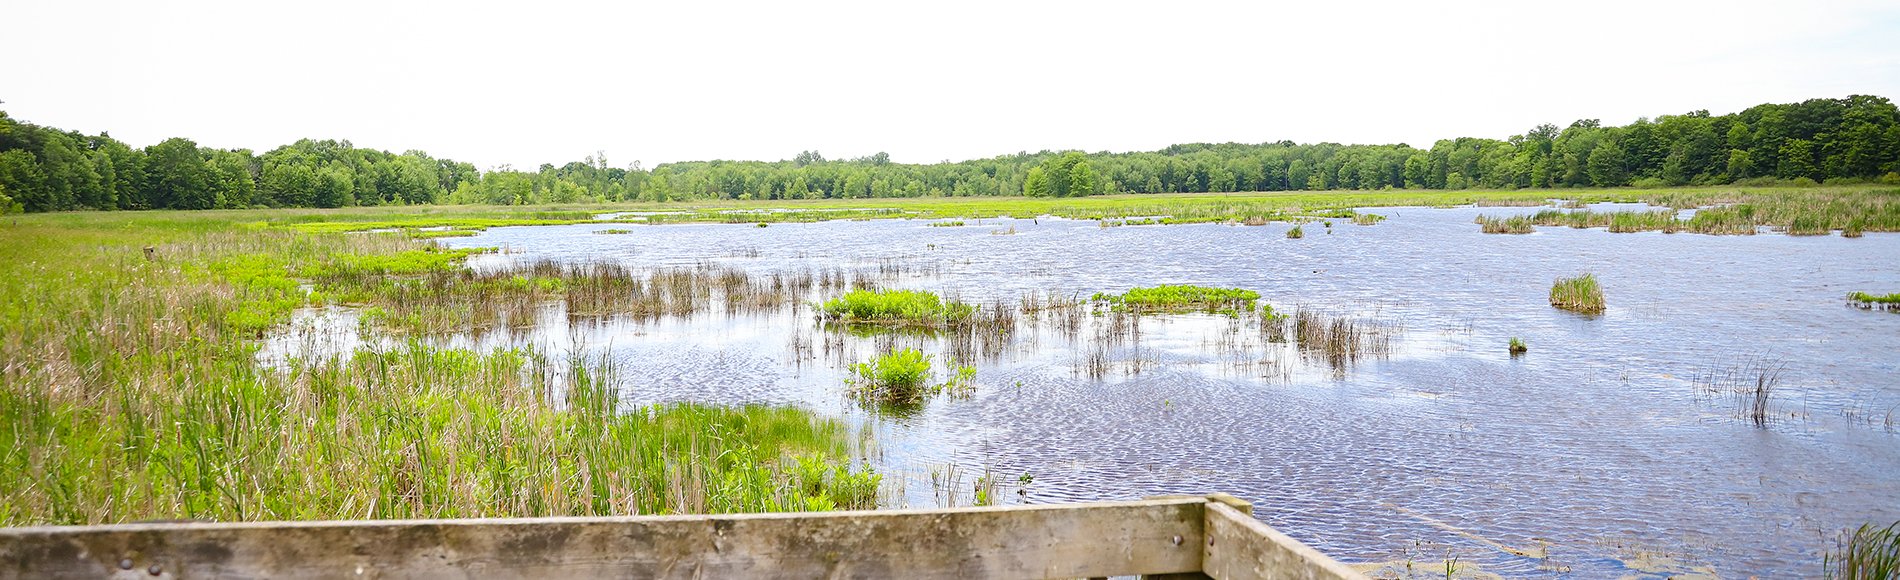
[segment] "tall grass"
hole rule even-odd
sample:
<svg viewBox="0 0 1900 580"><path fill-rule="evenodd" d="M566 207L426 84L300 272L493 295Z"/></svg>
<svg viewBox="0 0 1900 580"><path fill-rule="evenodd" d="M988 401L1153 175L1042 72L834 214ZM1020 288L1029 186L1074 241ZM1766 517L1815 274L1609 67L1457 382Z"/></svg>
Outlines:
<svg viewBox="0 0 1900 580"><path fill-rule="evenodd" d="M1824 574L1827 578L1842 580L1888 580L1900 577L1900 521L1881 529L1871 524L1864 524L1853 533L1844 537L1837 548L1824 556L1823 563Z"/></svg>
<svg viewBox="0 0 1900 580"><path fill-rule="evenodd" d="M851 429L792 408L675 406L621 410L613 364L513 350L475 352L407 342L385 349L292 360L280 367L262 368L255 361L257 332L287 320L292 309L307 303L306 283L322 301L403 279L453 276L455 256L398 234L317 234L243 227L227 213L35 214L0 230L0 379L0 525L108 523L158 518L233 520L563 515L814 509L874 506L878 477L850 463ZM154 260L144 259L143 246L154 246Z"/></svg>
<svg viewBox="0 0 1900 580"><path fill-rule="evenodd" d="M1864 309L1878 309L1894 311L1900 311L1900 293L1880 295L1857 291L1849 294L1847 300L1850 305Z"/></svg>
<svg viewBox="0 0 1900 580"><path fill-rule="evenodd" d="M1605 309L1605 301L1600 287L1593 274L1587 273L1575 278L1559 278L1554 282L1549 294L1549 303L1556 308L1582 313L1591 314L1602 313Z"/></svg>

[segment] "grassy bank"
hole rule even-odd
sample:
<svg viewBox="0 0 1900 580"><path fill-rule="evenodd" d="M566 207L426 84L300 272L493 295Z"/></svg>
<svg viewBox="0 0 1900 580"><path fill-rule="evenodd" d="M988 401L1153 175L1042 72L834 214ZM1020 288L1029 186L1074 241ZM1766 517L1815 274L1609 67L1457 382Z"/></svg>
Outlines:
<svg viewBox="0 0 1900 580"><path fill-rule="evenodd" d="M849 465L850 429L795 409L674 406L619 412L615 369L609 363L520 350L481 352L408 344L262 368L255 361L256 337L311 301L372 300L413 280L457 275L463 253L442 251L399 235L342 234L257 226L286 212L145 212L30 215L9 219L0 228L0 435L0 525L101 523L176 518L230 520L514 516L787 510L874 506L878 477ZM571 287L564 284L536 290L558 298Z"/></svg>
<svg viewBox="0 0 1900 580"><path fill-rule="evenodd" d="M1375 224L1380 218L1359 216L1352 209L1371 207L1538 206L1557 199L1581 204L1603 202L1642 202L1679 209L1710 207L1675 231L1738 234L1737 224L1759 225L1801 233L1834 230L1850 232L1900 231L1900 186L1860 185L1797 187L1755 187L1733 186L1654 189L1426 190L1107 195L1076 198L964 197L785 200L698 200L662 203L570 204L540 206L398 206L325 209L241 210L165 213L171 221L236 223L251 228L285 228L307 233L389 230L420 238L467 235L486 228L518 225L704 223L746 224L861 219L979 220L1006 216L1028 218L1045 215L1074 219L1112 220L1118 225L1199 223L1259 224L1274 221L1305 221L1317 218L1352 219L1361 224ZM626 213L609 220L593 219L609 213Z"/></svg>

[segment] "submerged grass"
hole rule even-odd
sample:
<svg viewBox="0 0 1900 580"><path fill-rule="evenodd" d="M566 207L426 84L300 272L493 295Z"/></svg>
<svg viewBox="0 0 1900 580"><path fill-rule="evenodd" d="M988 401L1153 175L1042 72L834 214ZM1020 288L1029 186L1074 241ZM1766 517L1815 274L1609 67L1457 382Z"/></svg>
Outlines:
<svg viewBox="0 0 1900 580"><path fill-rule="evenodd" d="M1600 287L1593 274L1587 273L1575 278L1559 278L1554 282L1549 294L1549 303L1555 308L1588 314L1602 313L1605 309L1605 301Z"/></svg>
<svg viewBox="0 0 1900 580"><path fill-rule="evenodd" d="M181 518L227 520L579 515L874 507L878 477L850 463L851 429L792 408L672 406L619 410L615 368L601 361L551 359L543 353L511 350L480 352L413 343L334 356L294 358L281 366L259 367L255 337L306 303L360 297L381 300L386 287L403 288L423 304L431 287L474 296L457 254L396 234L344 234L243 227L229 212L26 215L0 230L0 361L0 500L0 525L76 524ZM531 272L523 284L552 297L573 290L572 276L550 284Z"/></svg>

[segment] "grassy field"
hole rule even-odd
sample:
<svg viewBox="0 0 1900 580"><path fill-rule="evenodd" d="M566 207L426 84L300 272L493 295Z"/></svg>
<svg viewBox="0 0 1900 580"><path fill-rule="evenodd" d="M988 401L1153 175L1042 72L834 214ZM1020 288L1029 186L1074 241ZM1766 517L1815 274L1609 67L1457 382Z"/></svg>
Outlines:
<svg viewBox="0 0 1900 580"><path fill-rule="evenodd" d="M875 507L879 476L851 463L855 432L797 409L673 406L618 413L616 369L608 362L518 349L483 352L432 347L417 342L337 356L295 359L281 369L256 363L257 337L312 300L370 300L404 288L413 277L464 280L461 254L398 235L347 235L258 226L298 211L49 214L10 217L0 224L0 460L0 525L97 523L180 518L222 520L514 516L793 510ZM462 215L498 210L452 208L447 213Z"/></svg>

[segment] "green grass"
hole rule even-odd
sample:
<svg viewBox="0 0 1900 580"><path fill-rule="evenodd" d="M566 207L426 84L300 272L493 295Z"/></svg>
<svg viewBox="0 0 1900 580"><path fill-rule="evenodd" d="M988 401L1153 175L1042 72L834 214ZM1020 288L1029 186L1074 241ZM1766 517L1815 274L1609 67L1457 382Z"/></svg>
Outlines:
<svg viewBox="0 0 1900 580"><path fill-rule="evenodd" d="M577 276L530 272L484 279L459 266L466 253L445 251L401 234L315 233L255 225L258 220L297 212L141 212L28 215L0 226L0 361L0 465L0 525L79 524L178 518L225 520L526 516L867 508L876 506L877 476L851 463L853 429L789 408L676 406L619 410L617 369L605 362L556 358L529 350L472 351L405 342L387 349L292 360L280 367L259 367L256 337L307 303L359 299L387 311L389 297L401 293L424 305L461 295L470 308L494 309L473 288L505 285L487 296L530 295L560 300L572 292Z"/></svg>
<svg viewBox="0 0 1900 580"><path fill-rule="evenodd" d="M932 357L914 349L905 348L877 356L868 362L851 366L853 393L863 401L886 407L906 408L918 405L931 395L946 391L967 387L975 371L974 367L959 367L947 382L937 383L933 371Z"/></svg>
<svg viewBox="0 0 1900 580"><path fill-rule="evenodd" d="M820 306L820 314L830 320L853 324L865 324L883 326L905 326L939 328L956 325L968 319L976 310L974 306L963 302L945 300L932 292L912 290L873 290L859 289L847 293L841 297L827 301Z"/></svg>
<svg viewBox="0 0 1900 580"><path fill-rule="evenodd" d="M1525 353L1528 349L1526 344L1519 337L1511 337L1508 342L1508 352L1514 355Z"/></svg>
<svg viewBox="0 0 1900 580"><path fill-rule="evenodd" d="M1848 294L1847 299L1850 305L1865 309L1876 309L1900 311L1900 293L1879 295L1859 291Z"/></svg>
<svg viewBox="0 0 1900 580"><path fill-rule="evenodd" d="M1489 234L1528 234L1534 231L1531 218L1524 216L1515 216L1504 218L1481 215L1474 220L1481 225L1481 232Z"/></svg>
<svg viewBox="0 0 1900 580"><path fill-rule="evenodd" d="M1549 303L1556 308L1582 313L1591 314L1602 313L1605 309L1605 301L1600 287L1593 274L1587 273L1575 278L1559 278L1554 282L1549 294Z"/></svg>
<svg viewBox="0 0 1900 580"><path fill-rule="evenodd" d="M1824 556L1823 563L1824 574L1827 578L1843 580L1887 580L1900 577L1900 521L1883 528L1876 527L1872 524L1864 524L1852 534L1844 537L1837 548Z"/></svg>
<svg viewBox="0 0 1900 580"><path fill-rule="evenodd" d="M1163 285L1149 288L1134 288L1120 294L1095 294L1091 300L1109 304L1111 308L1141 313L1215 312L1224 310L1243 311L1252 310L1260 295L1254 291L1236 288L1220 288L1189 285Z"/></svg>
<svg viewBox="0 0 1900 580"><path fill-rule="evenodd" d="M1303 226L1299 225L1296 225L1287 231L1285 235L1290 239L1300 239L1304 237Z"/></svg>

